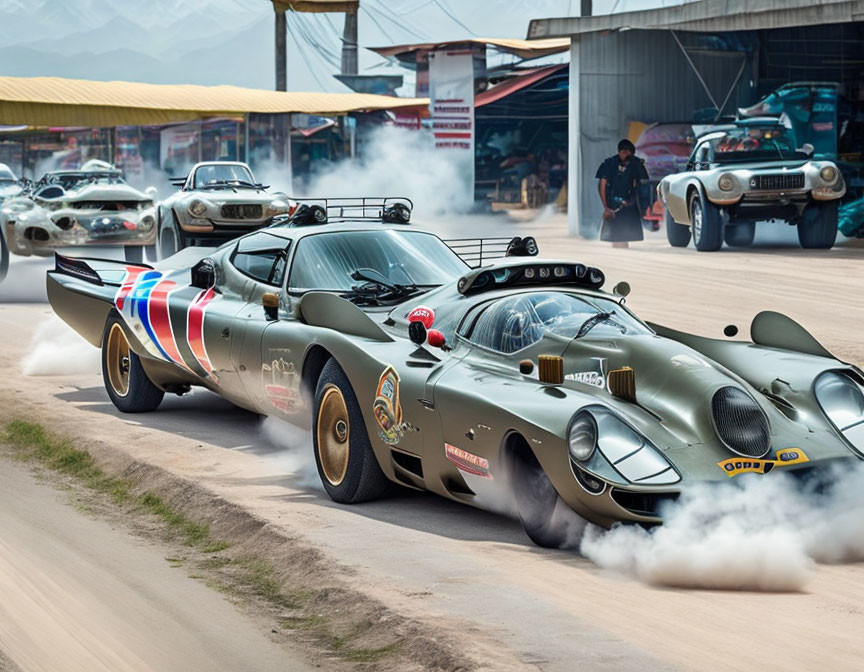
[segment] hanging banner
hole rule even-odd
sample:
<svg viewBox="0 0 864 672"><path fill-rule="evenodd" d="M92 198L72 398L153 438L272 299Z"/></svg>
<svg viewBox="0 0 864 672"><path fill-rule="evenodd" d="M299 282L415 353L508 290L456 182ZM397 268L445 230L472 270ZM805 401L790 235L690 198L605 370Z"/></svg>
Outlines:
<svg viewBox="0 0 864 672"><path fill-rule="evenodd" d="M464 179L466 187L466 195L473 199L474 175L474 63L473 52L469 49L433 51L429 55L429 76L430 112L436 150L448 152Z"/></svg>

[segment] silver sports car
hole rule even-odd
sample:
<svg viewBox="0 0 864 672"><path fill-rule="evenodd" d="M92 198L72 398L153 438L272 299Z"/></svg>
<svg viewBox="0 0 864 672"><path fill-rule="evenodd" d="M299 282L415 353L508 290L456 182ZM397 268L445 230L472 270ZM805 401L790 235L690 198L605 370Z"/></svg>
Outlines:
<svg viewBox="0 0 864 672"><path fill-rule="evenodd" d="M230 239L270 224L275 216L291 214L297 205L282 192L268 192L269 187L257 183L248 165L240 162L203 162L195 165L186 177L172 178L174 185L180 187L180 191L158 204L158 256L163 259L186 247L193 245L217 246Z"/></svg>
<svg viewBox="0 0 864 672"><path fill-rule="evenodd" d="M833 246L837 234L838 201L847 189L840 171L833 162L811 159L812 147L797 148L792 133L774 119L752 119L713 130L698 139L684 172L665 177L658 185L658 196L666 208L666 225L668 240L674 247L687 247L692 236L697 250L712 251L719 249L725 241L729 246L745 247L753 243L756 221L783 220L797 228L800 245L805 248L827 249Z"/></svg>
<svg viewBox="0 0 864 672"><path fill-rule="evenodd" d="M89 245L124 246L127 261L142 261L144 247L155 243L156 224L152 208L154 191L145 193L127 184L121 171L104 162L93 160L86 163L79 171L49 171L40 180L17 195L4 199L0 209L0 280L8 268L9 254L47 256L59 248Z"/></svg>

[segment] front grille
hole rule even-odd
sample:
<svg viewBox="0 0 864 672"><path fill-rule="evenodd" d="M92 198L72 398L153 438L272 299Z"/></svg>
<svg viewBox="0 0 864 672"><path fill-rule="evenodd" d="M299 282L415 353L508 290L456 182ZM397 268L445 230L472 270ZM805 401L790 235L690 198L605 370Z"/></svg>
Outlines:
<svg viewBox="0 0 864 672"><path fill-rule="evenodd" d="M221 216L226 219L238 220L249 219L260 219L263 214L263 208L261 204L225 204L221 206Z"/></svg>
<svg viewBox="0 0 864 672"><path fill-rule="evenodd" d="M759 458L765 455L770 448L770 432L766 416L755 400L742 390L734 387L725 387L718 390L714 395L711 402L713 418L718 436L729 449L742 456Z"/></svg>
<svg viewBox="0 0 864 672"><path fill-rule="evenodd" d="M804 186L804 177L803 173L779 173L777 174L764 174L751 177L750 182L750 188L758 190L763 190L780 191L794 189L802 189Z"/></svg>

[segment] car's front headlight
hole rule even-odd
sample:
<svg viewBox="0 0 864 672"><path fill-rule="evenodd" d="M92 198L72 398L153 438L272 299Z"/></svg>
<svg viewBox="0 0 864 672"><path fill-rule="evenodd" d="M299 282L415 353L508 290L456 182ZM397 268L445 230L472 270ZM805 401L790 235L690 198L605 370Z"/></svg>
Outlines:
<svg viewBox="0 0 864 672"><path fill-rule="evenodd" d="M725 173L720 175L718 179L718 186L720 190L727 192L732 191L736 186L736 179L731 173Z"/></svg>
<svg viewBox="0 0 864 672"><path fill-rule="evenodd" d="M819 172L819 176L822 181L828 184L833 184L837 180L838 176L838 172L836 168L832 166L824 166Z"/></svg>
<svg viewBox="0 0 864 672"><path fill-rule="evenodd" d="M277 211L287 211L289 206L285 201L280 199L275 199L270 204L270 208Z"/></svg>
<svg viewBox="0 0 864 672"><path fill-rule="evenodd" d="M187 211L194 217L199 218L203 218L207 211L207 204L203 200L199 199L193 199L187 207Z"/></svg>
<svg viewBox="0 0 864 672"><path fill-rule="evenodd" d="M650 442L612 412L602 407L592 407L576 414L571 421L568 431L568 446L571 457L578 462L585 462L598 450L610 465L629 482L636 485L665 485L677 483L680 479L679 474Z"/></svg>
<svg viewBox="0 0 864 672"><path fill-rule="evenodd" d="M864 389L847 374L838 372L826 372L819 376L814 385L814 393L818 402L824 413L841 434L857 449L864 451Z"/></svg>

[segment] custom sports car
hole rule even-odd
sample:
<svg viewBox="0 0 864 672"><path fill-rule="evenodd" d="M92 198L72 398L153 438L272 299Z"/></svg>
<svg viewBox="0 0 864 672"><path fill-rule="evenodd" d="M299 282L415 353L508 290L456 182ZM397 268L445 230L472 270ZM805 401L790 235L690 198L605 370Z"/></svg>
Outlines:
<svg viewBox="0 0 864 672"><path fill-rule="evenodd" d="M91 160L78 171L50 171L22 193L5 199L0 206L1 268L4 276L10 253L25 256L36 255L47 256L62 247L93 245L123 246L127 261L142 261L144 247L155 243L156 229L152 207L155 190L150 193L141 192L126 183L121 172L103 161Z"/></svg>
<svg viewBox="0 0 864 672"><path fill-rule="evenodd" d="M197 163L186 177L172 178L172 183L181 190L157 205L159 259L165 258L188 246L195 245L215 246L244 233L269 225L274 217L292 213L295 205L283 192L268 192L269 187L256 182L248 165L242 162L213 162Z"/></svg>
<svg viewBox="0 0 864 672"><path fill-rule="evenodd" d="M672 246L687 247L692 237L698 251L713 251L719 249L724 241L731 246L749 246L753 241L756 221L781 219L796 227L801 246L805 248L826 249L833 246L837 231L837 202L845 193L846 187L841 173L833 162L808 159L813 147L797 149L793 133L773 119L748 119L709 132L698 139L685 171L662 179L657 188L658 196L666 208L666 225L668 240Z"/></svg>
<svg viewBox="0 0 864 672"><path fill-rule="evenodd" d="M506 258L477 260L484 265L471 267L442 239L404 223L406 210L384 202L380 219L323 217L303 203L293 217L226 244L205 256L192 248L155 267L59 256L47 279L49 300L57 314L102 351L104 383L109 397L121 412L156 410L166 392L183 394L193 386L203 386L246 408L312 428L314 458L325 490L336 502L355 503L380 497L392 482L484 508L510 494L529 537L542 546L560 546L564 533L551 520L559 499L583 517L606 527L619 521L662 523L663 506L688 483L726 480L750 473L772 478L770 471L804 474L815 467L860 460L864 449L864 377L859 369L836 359L799 325L778 313L764 312L753 320L751 342L700 337L643 322L625 305L626 283L604 292L604 273L577 262L537 259L534 239L511 240Z"/></svg>

